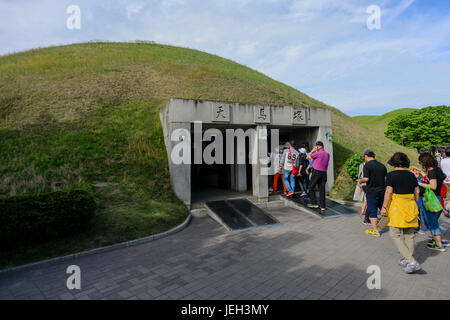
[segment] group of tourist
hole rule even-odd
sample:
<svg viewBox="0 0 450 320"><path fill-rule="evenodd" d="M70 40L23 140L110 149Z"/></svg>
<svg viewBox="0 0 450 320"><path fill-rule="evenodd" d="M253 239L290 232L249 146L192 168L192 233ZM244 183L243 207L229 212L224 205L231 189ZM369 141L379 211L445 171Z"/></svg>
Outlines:
<svg viewBox="0 0 450 320"><path fill-rule="evenodd" d="M429 249L444 252L450 245L444 236L440 226L439 219L443 212L448 216L449 203L445 206L444 200L447 196L447 188L445 184L450 184L450 146L444 152L433 155L429 153L422 153L418 159L422 169L410 166L410 160L407 155L401 152L395 153L387 163L393 170L388 173L386 166L375 159L375 154L371 149L364 152L364 163L360 166L354 200L364 200L361 215L364 219L363 223L371 227L364 232L371 236L379 237L384 228L388 225L390 235L402 257L399 264L406 273L413 273L421 270L421 266L414 257L415 242L414 242L415 234L419 232L425 234L427 229L430 233L430 238L426 245ZM430 210L433 200L436 205Z"/></svg>
<svg viewBox="0 0 450 320"><path fill-rule="evenodd" d="M309 152L307 143L302 144L298 150L294 148L294 140L286 143L280 142L281 147L280 154L275 154L269 155L274 163L277 163L277 156L279 160L279 166L273 176L273 178L269 178L270 190L273 194L277 192L279 184L278 183L279 178L282 177L283 191L287 197L291 197L295 192L297 184L301 191L300 197L309 197L309 207L319 209L322 211L326 211L325 190L327 179L327 171L330 158L330 154L325 150L323 142L317 141L313 149ZM319 190L319 202L317 203L316 195L314 190L317 186Z"/></svg>
<svg viewBox="0 0 450 320"><path fill-rule="evenodd" d="M395 153L387 163L393 169L389 172L384 164L377 161L374 151L368 149L364 153L364 161L359 168L357 186L355 191L354 200L364 201L361 211L362 223L371 227L365 231L369 236L379 237L386 226L389 226L390 236L401 255L399 264L406 273L413 273L421 270L421 266L414 257L415 244L414 240L416 233L426 234L427 229L430 233L430 238L426 245L429 249L443 252L450 246L449 241L445 239L439 222L442 213L449 217L450 202L446 204L447 193L450 188L450 146L434 155L427 152L420 155L418 160L422 169L410 165L410 160L407 155L401 152ZM324 149L324 145L321 141L317 142L312 150L308 152L308 143L303 144L298 150L294 147L294 141L279 143L282 147L279 153L270 155L273 161L279 161L276 171L269 181L272 194L277 193L280 176L284 194L288 197L294 196L297 185L301 191L301 196L309 199L308 207L326 211L325 190L330 154ZM434 199L439 206L432 211L427 203ZM320 195L317 203L315 188L318 187Z"/></svg>

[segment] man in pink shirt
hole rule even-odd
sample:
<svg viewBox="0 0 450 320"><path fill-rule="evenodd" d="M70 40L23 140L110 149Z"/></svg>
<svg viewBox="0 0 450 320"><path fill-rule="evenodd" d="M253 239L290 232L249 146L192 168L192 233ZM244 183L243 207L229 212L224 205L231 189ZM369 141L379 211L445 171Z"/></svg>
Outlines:
<svg viewBox="0 0 450 320"><path fill-rule="evenodd" d="M327 180L327 171L330 158L330 154L324 150L324 145L322 141L318 141L313 149L309 155L308 153L307 159L314 159L312 167L313 169L309 190L310 204L309 202L308 207L313 208L318 208L316 197L314 189L318 184L320 195L319 200L320 208L322 212L326 210L325 193L325 188Z"/></svg>

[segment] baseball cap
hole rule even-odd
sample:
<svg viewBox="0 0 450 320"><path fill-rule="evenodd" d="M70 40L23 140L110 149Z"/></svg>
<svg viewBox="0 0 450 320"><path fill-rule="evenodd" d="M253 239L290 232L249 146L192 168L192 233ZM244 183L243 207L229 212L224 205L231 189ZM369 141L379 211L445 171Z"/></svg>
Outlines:
<svg viewBox="0 0 450 320"><path fill-rule="evenodd" d="M324 145L322 141L317 141L315 145L318 146L324 147Z"/></svg>
<svg viewBox="0 0 450 320"><path fill-rule="evenodd" d="M364 156L366 156L374 158L375 156L375 155L374 151L373 151L369 149L364 152Z"/></svg>

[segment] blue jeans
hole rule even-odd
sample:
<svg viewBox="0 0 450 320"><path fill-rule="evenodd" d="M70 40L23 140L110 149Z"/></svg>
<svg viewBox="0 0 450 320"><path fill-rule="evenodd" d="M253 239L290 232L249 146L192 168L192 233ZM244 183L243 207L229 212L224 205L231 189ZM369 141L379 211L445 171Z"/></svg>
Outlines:
<svg viewBox="0 0 450 320"><path fill-rule="evenodd" d="M292 175L292 171L283 170L283 181L286 187L288 193L289 192L295 192L295 177L296 176Z"/></svg>
<svg viewBox="0 0 450 320"><path fill-rule="evenodd" d="M366 199L367 203L366 217L367 216L370 218L378 218L378 209L382 210L381 209L384 201L384 197L378 196L380 197L368 197L367 195Z"/></svg>
<svg viewBox="0 0 450 320"><path fill-rule="evenodd" d="M423 204L420 208L420 210L421 218L425 226L431 231L432 235L441 235L442 233L439 225L439 221L438 221L442 212L431 212L427 210L426 209ZM441 201L441 197L440 196L436 196L439 202Z"/></svg>

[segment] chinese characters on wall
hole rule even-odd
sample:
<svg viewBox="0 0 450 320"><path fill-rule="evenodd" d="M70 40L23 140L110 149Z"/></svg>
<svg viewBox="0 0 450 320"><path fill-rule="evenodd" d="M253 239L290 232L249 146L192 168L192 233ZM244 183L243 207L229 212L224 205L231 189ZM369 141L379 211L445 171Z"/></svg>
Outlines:
<svg viewBox="0 0 450 320"><path fill-rule="evenodd" d="M230 112L231 106L224 104L216 104L212 106L212 122L230 122L231 120ZM271 106L254 106L253 110L254 114L254 118L253 120L255 124L272 124L271 111ZM291 115L291 123L294 125L307 125L306 107L292 107Z"/></svg>

